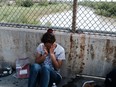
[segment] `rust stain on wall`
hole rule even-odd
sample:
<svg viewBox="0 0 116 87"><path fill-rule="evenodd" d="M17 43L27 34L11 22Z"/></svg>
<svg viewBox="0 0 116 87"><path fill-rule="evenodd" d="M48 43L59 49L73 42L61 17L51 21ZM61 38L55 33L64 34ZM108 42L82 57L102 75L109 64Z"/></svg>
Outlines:
<svg viewBox="0 0 116 87"><path fill-rule="evenodd" d="M95 55L94 49L92 43L90 46L90 50L91 58L94 59Z"/></svg>
<svg viewBox="0 0 116 87"><path fill-rule="evenodd" d="M113 45L112 47L109 39L107 39L106 41L105 52L106 60L108 63L111 59L110 56L113 52Z"/></svg>
<svg viewBox="0 0 116 87"><path fill-rule="evenodd" d="M68 62L68 67L72 72L77 73L82 73L83 72L85 63L83 62L84 60L85 46L85 35L80 35L82 36L78 38L74 38L72 33L70 36L70 48ZM80 39L79 42L78 44L78 39Z"/></svg>
<svg viewBox="0 0 116 87"><path fill-rule="evenodd" d="M71 33L70 40L70 50L72 48L73 42L73 38Z"/></svg>
<svg viewBox="0 0 116 87"><path fill-rule="evenodd" d="M114 48L114 58L112 62L113 67L116 67L116 45Z"/></svg>
<svg viewBox="0 0 116 87"><path fill-rule="evenodd" d="M81 64L79 73L82 73L83 72L85 63L83 61Z"/></svg>
<svg viewBox="0 0 116 87"><path fill-rule="evenodd" d="M82 73L83 72L85 63L83 62L84 60L85 47L85 35L82 35L80 39L80 50L79 59L81 60L79 73Z"/></svg>
<svg viewBox="0 0 116 87"><path fill-rule="evenodd" d="M73 37L71 33L70 38L70 50L68 59L69 61L72 60L72 57L71 53L73 45Z"/></svg>
<svg viewBox="0 0 116 87"><path fill-rule="evenodd" d="M85 35L83 35L80 40L80 53L79 58L84 58L85 46Z"/></svg>

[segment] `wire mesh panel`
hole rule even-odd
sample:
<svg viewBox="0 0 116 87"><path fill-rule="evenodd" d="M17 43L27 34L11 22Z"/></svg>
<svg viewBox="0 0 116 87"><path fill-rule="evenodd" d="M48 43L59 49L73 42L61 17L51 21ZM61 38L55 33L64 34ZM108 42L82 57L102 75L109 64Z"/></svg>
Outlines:
<svg viewBox="0 0 116 87"><path fill-rule="evenodd" d="M72 15L72 1L60 0L0 0L0 22L3 23L13 23L24 24L28 24L40 26L55 27L65 27L63 28L67 27L70 28L71 26L71 22L72 18L71 13Z"/></svg>
<svg viewBox="0 0 116 87"><path fill-rule="evenodd" d="M77 20L77 29L81 29L81 30L90 32L92 31L96 33L108 33L112 34L113 32L115 35L116 31L116 0L81 0L79 1L78 2Z"/></svg>
<svg viewBox="0 0 116 87"><path fill-rule="evenodd" d="M22 25L20 24L31 25L32 25L44 27L52 27L60 29L62 28L67 29L73 30L78 32L80 31L85 32L104 33L109 34L116 34L116 0L0 0L0 23L15 24L13 23ZM75 27L75 30L74 29Z"/></svg>

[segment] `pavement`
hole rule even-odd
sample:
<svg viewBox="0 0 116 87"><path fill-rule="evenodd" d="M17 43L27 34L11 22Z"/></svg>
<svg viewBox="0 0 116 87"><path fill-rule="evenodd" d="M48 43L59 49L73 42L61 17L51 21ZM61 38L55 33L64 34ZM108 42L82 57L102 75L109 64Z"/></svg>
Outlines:
<svg viewBox="0 0 116 87"><path fill-rule="evenodd" d="M15 77L14 78L14 73L8 76L2 77L0 79L0 87L27 87L27 85L28 79L19 79Z"/></svg>
<svg viewBox="0 0 116 87"><path fill-rule="evenodd" d="M57 87L82 87L83 84L87 81L93 81L98 85L101 87L104 87L104 80L102 79L86 77L78 76L74 78L63 78L61 82ZM10 75L5 77L0 77L0 87L27 87L28 79L21 79L14 77L14 73Z"/></svg>

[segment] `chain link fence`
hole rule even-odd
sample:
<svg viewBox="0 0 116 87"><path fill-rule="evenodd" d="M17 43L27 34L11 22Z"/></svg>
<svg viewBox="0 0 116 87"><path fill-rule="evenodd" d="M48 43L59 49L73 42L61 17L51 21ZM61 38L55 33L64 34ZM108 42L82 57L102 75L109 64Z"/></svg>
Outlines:
<svg viewBox="0 0 116 87"><path fill-rule="evenodd" d="M80 29L86 32L104 33L107 34L114 34L115 36L116 32L116 0L86 0L78 2L77 18L77 29Z"/></svg>
<svg viewBox="0 0 116 87"><path fill-rule="evenodd" d="M112 1L114 0L108 1L110 0L73 0L75 1L71 0L0 0L0 26L13 26L18 27L37 28L50 28L66 30L81 33L91 33L91 31L94 35L96 33L114 35L115 37L116 33L116 0Z"/></svg>

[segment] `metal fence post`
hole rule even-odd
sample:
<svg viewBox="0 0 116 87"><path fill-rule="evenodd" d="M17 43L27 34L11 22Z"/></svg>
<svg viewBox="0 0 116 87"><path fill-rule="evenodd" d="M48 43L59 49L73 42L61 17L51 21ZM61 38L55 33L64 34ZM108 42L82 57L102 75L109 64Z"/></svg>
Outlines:
<svg viewBox="0 0 116 87"><path fill-rule="evenodd" d="M76 21L77 17L76 19L77 15L77 0L73 0L73 11L72 24L72 32L75 33L76 31Z"/></svg>

